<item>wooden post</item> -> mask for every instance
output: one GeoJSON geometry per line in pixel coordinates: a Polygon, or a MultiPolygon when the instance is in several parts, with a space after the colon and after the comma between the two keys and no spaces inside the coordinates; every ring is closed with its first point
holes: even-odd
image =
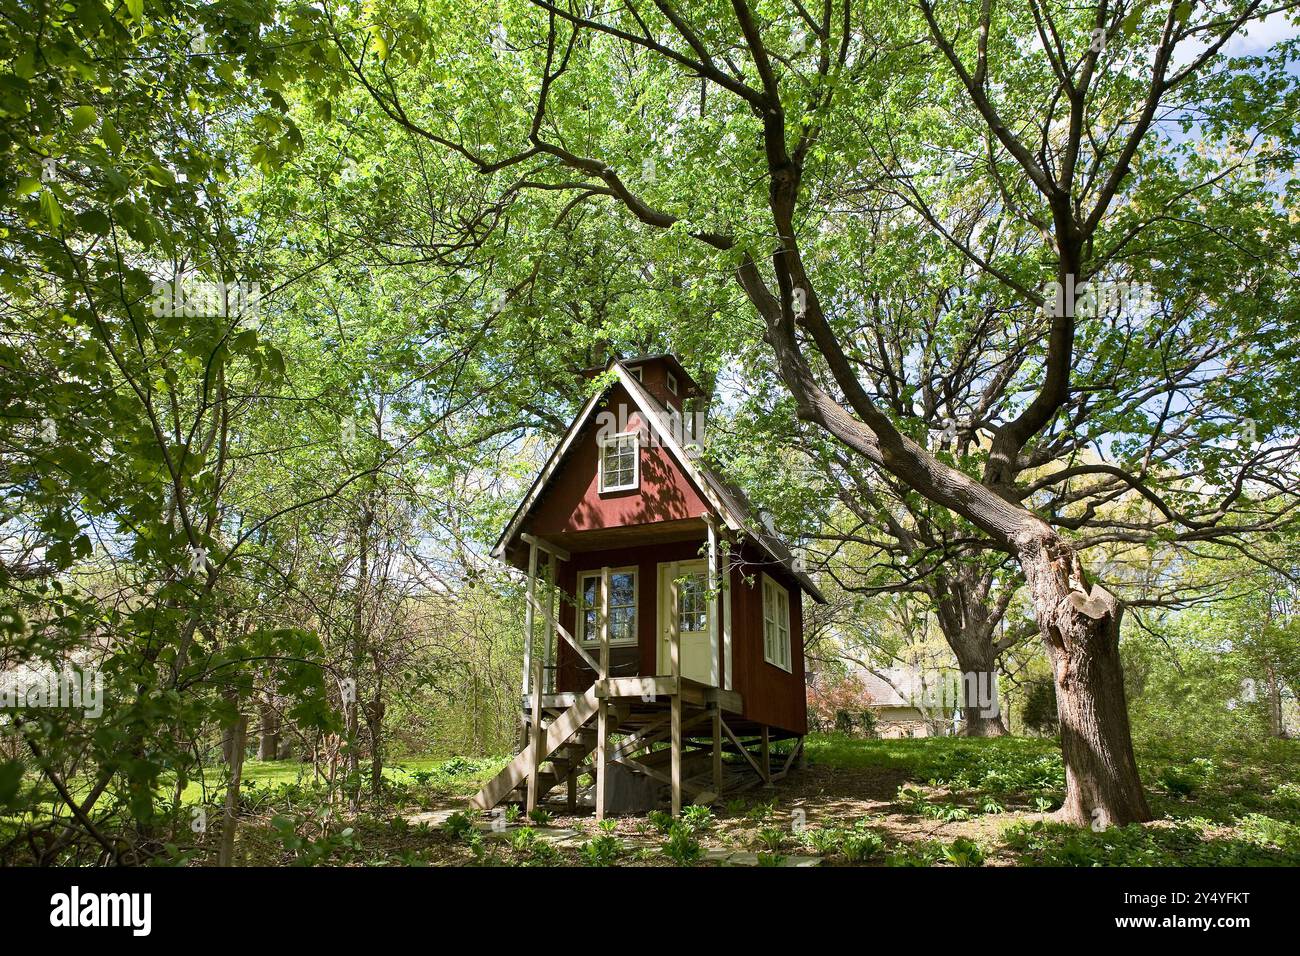
{"type": "MultiPolygon", "coordinates": [[[[544,643],[544,693],[551,694],[555,693],[555,671],[553,667],[556,655],[552,648],[558,644],[553,628],[548,627],[544,643]]],[[[545,613],[548,623],[554,619],[555,597],[555,584],[557,577],[557,557],[553,552],[547,552],[547,571],[543,580],[545,588],[545,613]]]]}
{"type": "Polygon", "coordinates": [[[527,595],[525,610],[525,634],[521,696],[527,697],[530,690],[531,659],[533,644],[535,581],[538,549],[536,544],[531,544],[529,554],[529,563],[526,590],[527,595]]]}
{"type": "MultiPolygon", "coordinates": [[[[537,649],[532,646],[530,655],[531,671],[530,687],[532,696],[531,707],[531,744],[526,804],[526,810],[531,813],[537,806],[538,798],[540,765],[542,756],[543,734],[541,723],[542,671],[543,655],[536,653],[537,649]]],[[[535,579],[537,560],[537,547],[534,543],[530,548],[530,572],[528,585],[529,605],[531,610],[535,595],[535,579]]],[[[532,622],[529,614],[528,629],[529,644],[532,644],[532,622]]],[[[550,630],[550,620],[546,619],[545,626],[550,630]]]]}
{"type": "Polygon", "coordinates": [[[719,631],[722,594],[718,586],[718,537],[715,523],[711,516],[706,513],[705,518],[707,529],[707,571],[706,582],[710,595],[717,595],[710,600],[712,609],[708,616],[710,647],[710,675],[714,686],[722,686],[721,682],[722,666],[720,660],[720,648],[719,631]]]}
{"type": "Polygon", "coordinates": [[[673,562],[670,569],[671,576],[669,609],[670,663],[674,691],[670,703],[671,739],[671,812],[674,817],[680,816],[682,799],[682,715],[680,643],[680,622],[679,609],[680,605],[679,566],[677,562],[673,562]]]}
{"type": "MultiPolygon", "coordinates": [[[[595,815],[598,822],[605,818],[608,781],[607,777],[608,761],[608,699],[602,696],[598,703],[598,714],[595,795],[595,815]]],[[[609,608],[610,574],[607,566],[601,569],[599,624],[600,648],[598,681],[606,681],[609,674],[609,608]]]]}
{"type": "Polygon", "coordinates": [[[761,759],[760,763],[764,785],[770,787],[772,784],[770,750],[770,732],[768,727],[764,725],[761,732],[761,759]]]}
{"type": "Polygon", "coordinates": [[[720,799],[723,787],[722,780],[722,757],[721,740],[722,736],[721,721],[721,704],[715,704],[713,708],[712,724],[713,749],[712,754],[713,788],[715,801],[720,799]]]}
{"type": "Polygon", "coordinates": [[[720,598],[722,602],[722,648],[723,668],[720,685],[725,689],[733,689],[732,630],[731,558],[730,551],[726,550],[722,556],[722,586],[720,598]]]}

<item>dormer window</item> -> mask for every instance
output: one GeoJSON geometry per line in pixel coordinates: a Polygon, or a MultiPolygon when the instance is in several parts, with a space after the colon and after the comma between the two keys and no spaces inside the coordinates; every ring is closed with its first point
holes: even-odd
{"type": "Polygon", "coordinates": [[[643,381],[643,366],[629,367],[629,372],[639,381],[643,381]]]}
{"type": "Polygon", "coordinates": [[[599,472],[599,488],[601,493],[630,490],[639,487],[639,448],[637,432],[629,432],[608,437],[601,440],[600,445],[599,472]]]}
{"type": "Polygon", "coordinates": [[[671,371],[667,372],[666,380],[668,391],[675,395],[678,395],[678,382],[676,376],[671,371]]]}

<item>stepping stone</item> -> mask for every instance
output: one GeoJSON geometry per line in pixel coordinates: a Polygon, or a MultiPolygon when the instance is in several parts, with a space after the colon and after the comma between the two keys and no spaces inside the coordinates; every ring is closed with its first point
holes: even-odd
{"type": "Polygon", "coordinates": [[[554,830],[537,830],[538,837],[559,846],[566,847],[577,847],[591,838],[588,834],[582,831],[567,829],[558,829],[554,830]]]}
{"type": "Polygon", "coordinates": [[[457,811],[453,809],[444,809],[446,810],[430,811],[407,816],[406,820],[413,825],[418,825],[421,823],[427,823],[431,826],[441,826],[457,811]]]}

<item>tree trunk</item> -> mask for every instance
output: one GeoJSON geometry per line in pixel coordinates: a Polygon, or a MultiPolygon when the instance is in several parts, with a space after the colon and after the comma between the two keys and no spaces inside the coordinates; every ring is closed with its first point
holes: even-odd
{"type": "Polygon", "coordinates": [[[259,741],[258,760],[263,761],[272,761],[278,759],[279,754],[280,734],[279,716],[269,698],[263,701],[261,709],[261,723],[259,741]]]}
{"type": "Polygon", "coordinates": [[[1286,738],[1287,734],[1283,715],[1282,684],[1275,669],[1269,664],[1266,668],[1270,733],[1274,738],[1286,738]]]}
{"type": "Polygon", "coordinates": [[[1002,737],[1008,732],[1002,718],[997,687],[997,673],[990,639],[986,636],[982,641],[970,642],[964,640],[950,641],[958,660],[958,665],[962,673],[960,683],[963,719],[963,737],[1002,737]]]}
{"type": "Polygon", "coordinates": [[[998,647],[995,636],[998,623],[1003,619],[1010,595],[990,603],[991,573],[987,571],[977,572],[968,567],[960,567],[954,572],[943,570],[936,573],[928,590],[940,629],[957,659],[961,674],[959,687],[964,726],[963,735],[970,737],[997,737],[1006,735],[1007,731],[1001,716],[996,680],[998,647]]]}
{"type": "Polygon", "coordinates": [[[370,786],[373,795],[379,798],[383,789],[383,722],[386,706],[377,695],[364,709],[371,748],[370,786]]]}
{"type": "Polygon", "coordinates": [[[1053,669],[1066,780],[1066,799],[1058,815],[1063,821],[1098,829],[1151,819],[1133,752],[1119,651],[1120,624],[1123,608],[1119,601],[1100,587],[1089,587],[1078,555],[1050,528],[1041,522],[1025,531],[1016,541],[1018,557],[1028,583],[1039,628],[1053,669]]]}
{"type": "Polygon", "coordinates": [[[222,826],[217,865],[221,867],[233,866],[235,837],[238,823],[238,810],[242,778],[242,771],[247,724],[248,718],[241,714],[227,734],[230,778],[227,789],[223,813],[222,826]]]}

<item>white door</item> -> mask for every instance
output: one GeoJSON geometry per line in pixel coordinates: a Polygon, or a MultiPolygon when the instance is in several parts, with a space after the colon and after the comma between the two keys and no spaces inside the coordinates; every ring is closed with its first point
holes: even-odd
{"type": "Polygon", "coordinates": [[[710,686],[718,686],[716,657],[711,642],[712,601],[708,599],[707,567],[704,560],[677,563],[677,576],[679,581],[677,609],[672,608],[672,592],[670,587],[673,563],[659,564],[658,578],[660,635],[657,672],[661,675],[670,675],[672,670],[670,653],[671,623],[675,614],[681,630],[681,672],[682,676],[710,686]]]}

